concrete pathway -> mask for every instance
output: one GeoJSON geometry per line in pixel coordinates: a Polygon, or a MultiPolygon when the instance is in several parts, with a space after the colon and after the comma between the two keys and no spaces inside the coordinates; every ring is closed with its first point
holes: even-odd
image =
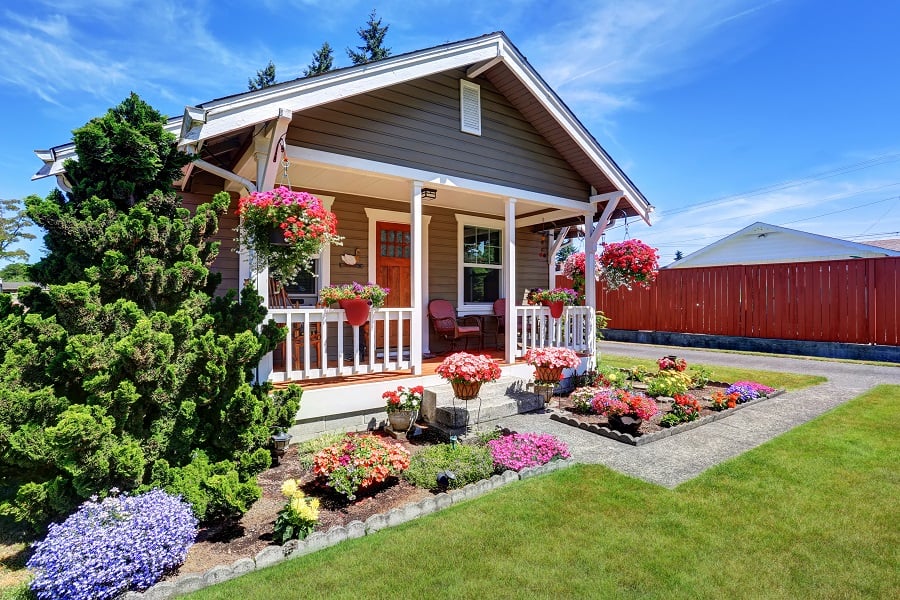
{"type": "Polygon", "coordinates": [[[742,409],[729,417],[643,446],[634,447],[551,420],[548,413],[525,414],[502,419],[500,425],[520,432],[529,431],[551,433],[567,443],[575,459],[581,462],[603,464],[613,469],[647,481],[671,488],[697,476],[708,468],[755,447],[857,396],[879,384],[900,384],[900,367],[885,367],[833,361],[737,354],[685,348],[614,342],[600,342],[599,352],[653,359],[672,354],[685,358],[689,364],[703,363],[826,376],[829,380],[822,384],[781,395],[767,401],[742,409]]]}

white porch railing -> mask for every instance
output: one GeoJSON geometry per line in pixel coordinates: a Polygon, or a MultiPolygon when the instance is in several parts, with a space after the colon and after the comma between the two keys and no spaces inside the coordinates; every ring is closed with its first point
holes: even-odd
{"type": "Polygon", "coordinates": [[[529,348],[556,347],[565,347],[581,353],[594,355],[596,331],[595,308],[587,306],[566,306],[560,318],[556,319],[550,316],[550,308],[542,306],[521,305],[515,307],[516,313],[512,320],[506,320],[510,324],[516,324],[520,327],[519,342],[516,353],[517,357],[524,356],[529,348]]]}
{"type": "Polygon", "coordinates": [[[283,354],[283,366],[276,371],[273,367],[268,381],[295,381],[331,377],[405,370],[410,369],[409,344],[413,308],[381,308],[371,311],[368,325],[353,327],[346,322],[345,312],[340,309],[292,309],[270,308],[266,320],[271,319],[288,330],[287,340],[275,351],[283,354]]]}

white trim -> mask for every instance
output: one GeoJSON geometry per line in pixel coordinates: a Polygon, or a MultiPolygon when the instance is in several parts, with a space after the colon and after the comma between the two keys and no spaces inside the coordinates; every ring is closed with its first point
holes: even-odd
{"type": "MultiPolygon", "coordinates": [[[[375,260],[377,256],[376,223],[383,222],[411,224],[411,213],[365,207],[364,210],[368,219],[368,281],[375,282],[376,268],[375,260]]],[[[431,219],[430,215],[422,215],[423,230],[423,281],[428,282],[428,232],[431,219]]]]}
{"type": "MultiPolygon", "coordinates": [[[[368,220],[368,281],[374,282],[376,278],[376,267],[377,251],[376,228],[377,222],[384,222],[408,224],[412,225],[410,213],[365,207],[364,209],[368,220]]],[[[428,282],[429,248],[429,228],[431,219],[431,215],[422,215],[422,283],[422,300],[425,311],[430,298],[428,282]]],[[[427,318],[419,329],[424,329],[424,336],[422,340],[422,353],[430,353],[430,348],[427,327],[427,318]]]]}
{"type": "Polygon", "coordinates": [[[506,236],[505,230],[506,221],[466,214],[456,213],[455,217],[457,222],[457,313],[462,314],[488,314],[492,309],[492,302],[468,303],[464,302],[464,271],[466,264],[463,259],[464,255],[464,229],[466,225],[483,227],[498,230],[501,234],[502,261],[500,265],[480,265],[481,267],[499,270],[501,281],[499,297],[505,297],[505,285],[507,266],[507,248],[504,244],[506,236]]]}
{"type": "Polygon", "coordinates": [[[424,340],[428,334],[426,329],[427,321],[424,314],[425,306],[423,301],[425,284],[424,271],[424,226],[422,198],[422,181],[413,181],[411,188],[410,210],[411,258],[411,280],[410,301],[412,309],[410,344],[410,361],[413,374],[422,375],[422,361],[424,350],[428,345],[424,340]]]}
{"type": "Polygon", "coordinates": [[[503,285],[508,292],[504,295],[506,299],[505,348],[505,363],[514,363],[517,350],[518,326],[518,320],[516,310],[516,258],[515,253],[516,233],[515,228],[516,198],[506,198],[505,203],[505,225],[506,249],[504,260],[508,265],[503,276],[503,285]]]}
{"type": "Polygon", "coordinates": [[[481,86],[472,82],[460,78],[459,95],[460,121],[460,132],[481,136],[482,130],[482,123],[481,86]],[[467,103],[467,94],[470,96],[467,103]]]}
{"type": "Polygon", "coordinates": [[[491,59],[472,66],[467,70],[466,75],[469,79],[474,79],[503,61],[502,57],[497,56],[491,59]]]}
{"type": "Polygon", "coordinates": [[[409,180],[416,180],[466,190],[473,193],[502,198],[515,196],[519,201],[537,205],[567,208],[580,214],[590,206],[585,202],[494,184],[433,172],[318,150],[289,145],[286,152],[289,159],[293,161],[306,161],[343,169],[365,172],[372,175],[409,180]]]}
{"type": "Polygon", "coordinates": [[[535,225],[544,224],[551,225],[553,221],[567,219],[575,217],[580,217],[586,207],[582,206],[577,209],[572,211],[564,210],[556,210],[534,215],[525,216],[517,218],[516,223],[517,228],[531,227],[535,225]]]}

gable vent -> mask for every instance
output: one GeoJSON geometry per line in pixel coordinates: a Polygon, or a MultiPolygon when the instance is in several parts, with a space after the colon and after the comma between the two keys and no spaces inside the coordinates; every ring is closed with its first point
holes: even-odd
{"type": "Polygon", "coordinates": [[[481,115],[480,86],[468,81],[460,80],[461,131],[469,134],[481,135],[481,115]]]}

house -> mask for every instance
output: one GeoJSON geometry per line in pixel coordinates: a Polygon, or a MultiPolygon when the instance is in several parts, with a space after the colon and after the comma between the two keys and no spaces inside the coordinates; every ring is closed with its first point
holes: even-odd
{"type": "MultiPolygon", "coordinates": [[[[290,329],[289,343],[261,363],[259,376],[275,382],[298,381],[307,385],[297,422],[325,429],[357,426],[384,409],[380,391],[401,384],[432,384],[423,358],[447,346],[429,327],[428,301],[448,299],[461,315],[476,315],[490,329],[495,300],[504,299],[506,329],[502,340],[504,372],[523,371],[516,361],[532,346],[565,345],[582,353],[586,362],[594,360],[594,307],[570,307],[565,320],[551,319],[546,308],[520,305],[525,290],[554,283],[553,257],[572,226],[583,225],[589,258],[613,212],[648,220],[652,208],[643,195],[501,31],[186,107],[182,117],[169,120],[168,129],[178,136],[180,146],[196,156],[177,185],[187,204],[196,206],[223,189],[232,192],[234,202],[249,190],[268,190],[282,184],[317,194],[337,216],[345,247],[325,249],[316,262],[314,276],[299,277],[284,294],[270,285],[266,269],[257,269],[246,249],[234,248],[234,210],[220,219],[221,253],[214,267],[223,274],[223,288],[238,288],[251,279],[265,297],[270,317],[290,329]],[[356,331],[345,322],[343,310],[316,307],[317,290],[326,284],[369,280],[391,288],[387,306],[372,312],[372,326],[356,331]],[[389,373],[405,374],[406,378],[385,380],[389,373]]],[[[63,161],[75,152],[71,144],[36,153],[46,163],[35,177],[55,176],[64,187],[63,161]]],[[[587,298],[594,298],[593,281],[588,280],[587,298]]]]}
{"type": "Polygon", "coordinates": [[[868,258],[890,256],[900,256],[900,251],[870,244],[863,244],[759,222],[751,225],[688,255],[679,260],[664,267],[668,269],[735,265],[824,261],[857,258],[868,258]]]}
{"type": "Polygon", "coordinates": [[[873,240],[869,240],[865,243],[868,245],[887,249],[896,251],[900,251],[900,238],[891,238],[889,239],[873,240]]]}

